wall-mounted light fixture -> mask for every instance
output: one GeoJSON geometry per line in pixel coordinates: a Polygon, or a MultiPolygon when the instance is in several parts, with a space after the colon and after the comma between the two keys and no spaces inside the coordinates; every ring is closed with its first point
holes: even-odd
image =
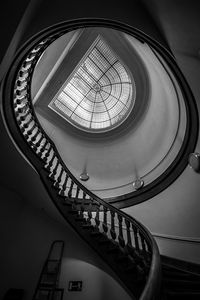
{"type": "Polygon", "coordinates": [[[190,167],[196,172],[200,172],[200,154],[198,153],[191,153],[189,156],[188,162],[190,167]]]}
{"type": "Polygon", "coordinates": [[[88,173],[82,173],[79,178],[80,178],[81,181],[85,181],[89,180],[89,176],[88,173]]]}
{"type": "Polygon", "coordinates": [[[144,185],[144,181],[139,178],[137,179],[133,182],[133,187],[136,189],[134,190],[138,190],[141,189],[144,185]]]}

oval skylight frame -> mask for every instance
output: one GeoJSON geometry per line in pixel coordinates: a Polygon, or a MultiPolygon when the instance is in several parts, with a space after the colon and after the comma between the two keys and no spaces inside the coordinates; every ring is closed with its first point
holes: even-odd
{"type": "Polygon", "coordinates": [[[128,69],[107,43],[102,36],[99,35],[92,44],[90,48],[78,64],[72,73],[67,79],[62,87],[48,106],[58,114],[74,126],[87,132],[107,132],[121,125],[127,118],[131,112],[134,106],[136,97],[136,85],[132,75],[128,69]]]}

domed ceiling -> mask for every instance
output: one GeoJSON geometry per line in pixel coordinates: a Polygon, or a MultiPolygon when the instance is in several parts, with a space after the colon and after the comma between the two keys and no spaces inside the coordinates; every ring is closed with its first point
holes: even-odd
{"type": "Polygon", "coordinates": [[[32,84],[32,94],[36,112],[39,120],[44,129],[56,145],[61,156],[66,165],[77,178],[82,174],[88,174],[89,180],[84,183],[91,191],[108,200],[117,196],[125,196],[136,191],[135,181],[143,182],[144,187],[150,184],[162,175],[173,162],[179,152],[184,140],[187,122],[185,104],[181,90],[172,72],[161,56],[153,49],[146,44],[127,34],[109,28],[86,28],[67,33],[48,47],[40,59],[35,69],[32,84]]]}
{"type": "Polygon", "coordinates": [[[82,60],[77,69],[65,84],[62,90],[51,103],[50,107],[59,113],[75,126],[76,126],[83,130],[92,131],[104,131],[109,130],[119,125],[130,112],[134,103],[135,95],[135,87],[134,82],[128,74],[127,67],[123,66],[119,59],[110,48],[100,35],[94,42],[82,60]]]}

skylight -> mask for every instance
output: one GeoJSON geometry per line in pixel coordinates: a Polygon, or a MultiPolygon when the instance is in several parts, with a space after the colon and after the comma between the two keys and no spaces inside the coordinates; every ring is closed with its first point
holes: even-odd
{"type": "Polygon", "coordinates": [[[126,69],[105,41],[99,36],[95,41],[70,78],[65,83],[61,90],[52,101],[49,106],[72,124],[87,131],[105,131],[117,126],[128,116],[134,104],[135,98],[135,84],[133,80],[126,69]]]}

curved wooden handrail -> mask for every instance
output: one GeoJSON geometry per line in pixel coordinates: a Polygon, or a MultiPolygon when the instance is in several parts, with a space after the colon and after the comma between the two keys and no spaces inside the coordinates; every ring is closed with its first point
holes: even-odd
{"type": "MultiPolygon", "coordinates": [[[[43,52],[53,41],[63,34],[62,31],[48,37],[34,45],[19,61],[11,83],[10,99],[11,107],[8,108],[8,100],[5,93],[7,76],[4,83],[3,100],[5,119],[7,123],[13,116],[13,123],[8,124],[9,129],[12,136],[16,140],[15,136],[16,130],[32,151],[32,158],[29,157],[29,150],[25,154],[27,157],[36,168],[43,180],[51,196],[53,193],[66,204],[70,204],[74,210],[78,211],[80,217],[85,218],[87,224],[96,228],[115,244],[117,243],[121,249],[129,255],[141,271],[145,280],[145,284],[139,298],[141,300],[149,300],[156,299],[159,293],[160,273],[160,258],[158,248],[154,239],[148,230],[140,223],[132,217],[109,204],[91,192],[76,179],[64,163],[57,150],[56,146],[41,127],[34,110],[31,97],[31,81],[35,65],[43,52]],[[123,226],[126,228],[126,236],[124,235],[123,226]],[[108,217],[110,220],[110,226],[108,222],[108,217]]],[[[19,142],[17,142],[19,147],[23,150],[19,142]]]]}

